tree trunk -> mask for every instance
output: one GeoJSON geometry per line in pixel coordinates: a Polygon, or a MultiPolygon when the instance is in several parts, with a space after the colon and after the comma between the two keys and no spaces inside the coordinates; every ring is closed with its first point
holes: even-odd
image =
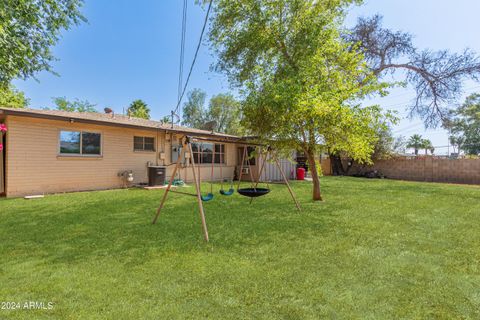
{"type": "Polygon", "coordinates": [[[320,181],[317,169],[317,164],[315,160],[315,153],[309,150],[306,153],[309,165],[309,169],[312,177],[313,185],[313,200],[316,201],[323,201],[321,194],[320,183],[320,181]]]}
{"type": "Polygon", "coordinates": [[[335,176],[342,176],[346,174],[346,170],[344,169],[341,157],[339,154],[330,154],[330,157],[332,169],[332,174],[335,176]]]}
{"type": "Polygon", "coordinates": [[[355,162],[355,160],[351,158],[347,158],[348,162],[346,168],[345,167],[343,163],[342,155],[338,153],[333,153],[329,155],[331,164],[332,172],[333,176],[347,176],[349,173],[355,162]]]}

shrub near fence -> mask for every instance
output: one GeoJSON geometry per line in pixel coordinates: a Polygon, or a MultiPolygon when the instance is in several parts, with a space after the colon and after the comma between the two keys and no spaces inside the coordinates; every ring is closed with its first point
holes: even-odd
{"type": "Polygon", "coordinates": [[[371,166],[354,165],[349,172],[350,175],[361,174],[369,171],[376,170],[388,178],[395,179],[418,181],[455,183],[466,184],[480,184],[480,159],[452,159],[432,157],[419,157],[405,158],[394,158],[386,160],[380,160],[371,166]]]}

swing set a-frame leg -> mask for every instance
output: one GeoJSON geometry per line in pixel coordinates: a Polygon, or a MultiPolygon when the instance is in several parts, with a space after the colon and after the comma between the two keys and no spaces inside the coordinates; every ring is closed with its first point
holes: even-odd
{"type": "MultiPolygon", "coordinates": [[[[195,183],[197,200],[198,202],[200,214],[204,236],[205,241],[208,242],[209,240],[208,231],[204,211],[202,200],[201,201],[200,185],[199,181],[200,177],[197,178],[195,168],[195,163],[193,157],[193,152],[190,141],[186,140],[182,145],[182,151],[177,160],[176,164],[172,173],[172,177],[174,177],[177,171],[180,164],[181,160],[185,154],[187,145],[188,146],[191,157],[192,170],[195,183]]],[[[171,178],[162,199],[152,223],[155,224],[158,218],[165,203],[173,182],[173,178],[171,178]]]]}
{"type": "MultiPolygon", "coordinates": [[[[255,181],[254,190],[257,187],[260,181],[261,177],[262,176],[265,165],[265,163],[267,159],[267,154],[266,152],[263,161],[260,153],[259,160],[260,162],[261,160],[261,168],[258,174],[257,175],[257,180],[255,181]]],[[[251,205],[254,199],[253,196],[250,200],[250,203],[251,205]]]]}
{"type": "Polygon", "coordinates": [[[190,142],[188,142],[188,144],[191,160],[193,176],[195,182],[196,192],[197,199],[199,207],[199,211],[201,219],[204,236],[205,241],[208,242],[209,238],[207,226],[204,212],[203,203],[201,198],[200,183],[200,175],[198,178],[196,177],[195,164],[195,160],[194,160],[192,147],[190,142]]]}
{"type": "Polygon", "coordinates": [[[172,173],[172,175],[166,190],[164,194],[155,216],[151,224],[155,224],[160,214],[172,185],[175,176],[179,166],[181,160],[183,155],[185,154],[184,148],[182,148],[182,151],[177,160],[176,164],[172,173]]]}
{"type": "Polygon", "coordinates": [[[301,211],[301,208],[288,182],[288,180],[277,158],[275,156],[275,162],[280,172],[285,183],[292,198],[295,204],[298,211],[301,211]]]}
{"type": "Polygon", "coordinates": [[[245,158],[247,153],[247,148],[245,145],[243,148],[242,154],[242,158],[240,168],[239,177],[238,181],[237,190],[239,189],[241,184],[243,172],[245,158]]]}

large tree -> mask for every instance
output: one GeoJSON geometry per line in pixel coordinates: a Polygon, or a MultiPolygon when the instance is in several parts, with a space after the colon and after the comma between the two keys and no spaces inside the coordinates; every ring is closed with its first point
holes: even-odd
{"type": "Polygon", "coordinates": [[[209,106],[206,117],[208,121],[214,121],[216,125],[215,128],[216,131],[228,134],[237,135],[241,134],[240,117],[241,117],[240,108],[240,103],[230,94],[219,94],[214,96],[210,99],[209,106]]]}
{"type": "Polygon", "coordinates": [[[209,102],[208,108],[205,107],[206,99],[206,93],[200,89],[194,89],[188,93],[186,102],[183,108],[183,115],[182,124],[193,128],[202,129],[212,129],[218,132],[235,135],[241,134],[242,131],[240,123],[241,112],[240,111],[240,104],[232,94],[226,94],[222,93],[212,96],[209,102]]]}
{"type": "Polygon", "coordinates": [[[150,119],[150,110],[147,105],[143,100],[139,99],[138,99],[133,101],[130,105],[127,110],[127,114],[132,117],[147,119],[150,119]]]}
{"type": "Polygon", "coordinates": [[[20,108],[24,108],[28,106],[29,100],[22,91],[20,91],[12,85],[5,86],[0,86],[0,107],[20,108]]]}
{"type": "MultiPolygon", "coordinates": [[[[357,24],[353,29],[343,33],[343,37],[352,44],[352,50],[361,50],[365,56],[368,67],[378,79],[384,79],[388,76],[394,76],[395,81],[389,83],[390,86],[407,85],[415,89],[415,97],[408,107],[410,117],[420,117],[424,122],[426,127],[435,127],[448,121],[450,106],[455,104],[462,95],[463,82],[467,79],[479,80],[480,72],[480,59],[472,50],[465,50],[461,53],[451,53],[446,50],[439,51],[421,50],[415,47],[412,40],[413,36],[408,33],[397,31],[393,31],[382,26],[382,18],[379,14],[369,18],[360,18],[357,24]]],[[[347,171],[343,168],[341,158],[343,153],[333,153],[331,157],[334,171],[338,174],[343,174],[347,171]]]]}
{"type": "Polygon", "coordinates": [[[480,155],[480,94],[471,94],[466,100],[463,105],[452,111],[451,112],[451,116],[449,120],[445,125],[446,128],[450,130],[451,134],[450,140],[454,145],[458,146],[459,151],[462,150],[468,155],[480,155]]]}
{"type": "Polygon", "coordinates": [[[79,23],[84,19],[80,12],[83,0],[1,0],[0,5],[0,86],[6,87],[12,79],[18,78],[25,79],[33,76],[38,72],[43,70],[52,71],[51,63],[55,60],[50,48],[59,41],[61,31],[79,23]]]}
{"type": "Polygon", "coordinates": [[[191,91],[187,94],[187,100],[184,105],[183,110],[182,125],[194,128],[202,128],[205,122],[205,109],[206,93],[200,89],[196,88],[191,91]]]}
{"type": "Polygon", "coordinates": [[[320,1],[314,0],[274,0],[270,1],[252,0],[239,1],[219,0],[213,2],[213,21],[209,35],[210,41],[218,56],[217,70],[225,72],[233,84],[239,87],[244,97],[242,109],[245,127],[253,134],[283,150],[299,149],[306,154],[313,180],[313,200],[322,200],[317,166],[316,156],[322,148],[334,152],[343,151],[359,162],[368,161],[373,150],[378,127],[387,125],[378,106],[360,107],[358,101],[366,95],[381,90],[383,86],[377,82],[375,76],[366,65],[362,53],[352,49],[353,45],[341,39],[340,28],[345,11],[350,4],[357,1],[343,0],[320,1]]]}
{"type": "Polygon", "coordinates": [[[480,58],[472,51],[467,49],[460,53],[451,53],[446,50],[437,51],[427,50],[421,50],[415,47],[412,41],[412,35],[408,33],[390,30],[382,26],[382,17],[377,15],[369,18],[360,18],[356,26],[349,32],[344,35],[347,40],[357,44],[354,49],[360,48],[365,55],[369,68],[380,78],[394,74],[398,82],[402,81],[414,88],[416,94],[409,106],[410,116],[419,116],[424,122],[426,127],[435,127],[448,120],[450,106],[455,105],[462,96],[463,80],[470,79],[478,81],[480,76],[480,58]]]}

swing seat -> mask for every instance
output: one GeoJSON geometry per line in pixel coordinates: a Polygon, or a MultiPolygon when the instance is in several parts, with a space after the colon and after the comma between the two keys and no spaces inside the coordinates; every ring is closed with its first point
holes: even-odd
{"type": "Polygon", "coordinates": [[[201,200],[205,202],[212,200],[214,196],[212,193],[209,193],[205,196],[201,195],[201,200]]]}
{"type": "Polygon", "coordinates": [[[231,196],[234,192],[235,190],[232,188],[231,187],[228,191],[222,190],[220,190],[220,194],[226,196],[231,196]]]}
{"type": "Polygon", "coordinates": [[[263,196],[269,193],[270,191],[270,189],[264,188],[242,188],[237,190],[240,195],[252,198],[257,197],[263,196]]]}

